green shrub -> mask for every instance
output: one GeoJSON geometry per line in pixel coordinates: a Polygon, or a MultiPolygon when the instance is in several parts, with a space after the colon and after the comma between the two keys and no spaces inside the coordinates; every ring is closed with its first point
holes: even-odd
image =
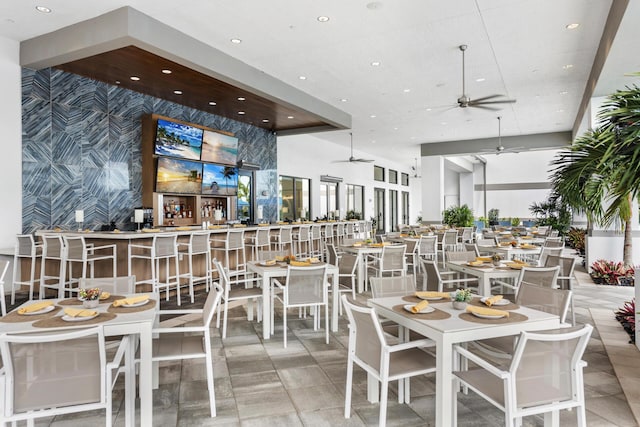
{"type": "Polygon", "coordinates": [[[443,211],[443,223],[444,223],[452,227],[469,227],[473,225],[474,216],[472,211],[466,204],[458,207],[453,206],[443,211]]]}

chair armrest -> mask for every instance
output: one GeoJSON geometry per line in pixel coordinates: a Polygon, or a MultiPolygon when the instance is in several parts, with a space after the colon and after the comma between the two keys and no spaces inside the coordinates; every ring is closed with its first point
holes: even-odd
{"type": "Polygon", "coordinates": [[[116,247],[115,243],[114,245],[108,245],[98,246],[94,246],[90,248],[92,252],[97,250],[112,249],[115,253],[116,247]]]}
{"type": "Polygon", "coordinates": [[[440,274],[441,276],[446,275],[452,275],[460,272],[452,271],[441,271],[440,274]]]}
{"type": "Polygon", "coordinates": [[[152,331],[153,334],[172,333],[196,332],[201,332],[205,331],[204,326],[192,326],[190,327],[182,327],[160,328],[154,328],[152,331]]]}
{"type": "Polygon", "coordinates": [[[422,339],[418,340],[412,341],[393,345],[386,348],[386,351],[390,353],[394,352],[401,351],[413,348],[424,347],[431,347],[435,345],[434,341],[430,339],[422,339]]]}
{"type": "Polygon", "coordinates": [[[149,245],[143,245],[129,244],[128,247],[131,248],[149,249],[150,249],[153,247],[149,245]]]}
{"type": "Polygon", "coordinates": [[[471,361],[499,378],[504,379],[508,378],[510,375],[510,373],[502,370],[491,364],[484,359],[478,356],[464,348],[458,345],[454,345],[454,352],[456,352],[463,357],[471,361]]]}
{"type": "Polygon", "coordinates": [[[272,280],[272,284],[273,284],[278,287],[282,289],[286,288],[285,287],[278,279],[274,278],[272,280]]]}
{"type": "Polygon", "coordinates": [[[121,337],[120,343],[112,361],[106,364],[107,369],[115,369],[119,368],[130,339],[130,336],[125,336],[121,337]]]}

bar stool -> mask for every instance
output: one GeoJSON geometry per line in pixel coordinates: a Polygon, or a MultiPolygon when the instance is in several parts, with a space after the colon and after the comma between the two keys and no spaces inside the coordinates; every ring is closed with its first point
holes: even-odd
{"type": "Polygon", "coordinates": [[[64,294],[66,273],[66,250],[62,236],[58,235],[42,235],[43,246],[41,266],[39,298],[41,299],[46,296],[46,289],[49,288],[57,291],[57,298],[64,298],[64,294]],[[57,275],[51,274],[47,274],[47,270],[57,271],[57,275]],[[50,264],[54,264],[53,268],[50,264]],[[55,281],[52,283],[49,281],[55,281]]]}
{"type": "Polygon", "coordinates": [[[293,253],[292,228],[289,226],[281,226],[277,235],[272,236],[272,244],[274,250],[283,251],[287,250],[287,246],[290,253],[293,253]]]}
{"type": "Polygon", "coordinates": [[[324,225],[324,227],[322,231],[322,235],[324,242],[324,247],[327,248],[329,244],[335,245],[334,244],[334,231],[335,233],[334,225],[330,223],[324,225]]]}
{"type": "Polygon", "coordinates": [[[337,224],[336,229],[336,245],[338,246],[343,245],[343,241],[345,236],[345,224],[341,222],[337,224]]]}
{"type": "Polygon", "coordinates": [[[258,254],[260,250],[269,250],[271,245],[271,237],[270,233],[271,231],[269,227],[259,227],[256,231],[255,235],[246,238],[245,245],[251,248],[252,256],[253,260],[256,261],[258,260],[258,254]]]}
{"type": "Polygon", "coordinates": [[[317,257],[323,259],[324,257],[324,249],[322,231],[322,226],[319,224],[315,224],[311,226],[310,247],[310,256],[317,257]]]}
{"type": "Polygon", "coordinates": [[[244,229],[228,229],[225,240],[221,240],[211,239],[210,241],[218,244],[222,243],[222,246],[215,246],[211,249],[215,251],[220,251],[224,252],[225,258],[225,266],[231,279],[238,276],[246,273],[246,256],[244,242],[244,229]],[[231,264],[232,254],[234,257],[234,265],[231,264]]]}
{"type": "Polygon", "coordinates": [[[161,286],[165,288],[166,296],[166,300],[169,300],[169,292],[172,285],[176,287],[177,291],[177,305],[181,304],[179,288],[179,267],[177,241],[177,235],[173,234],[158,234],[153,236],[151,245],[145,245],[129,243],[128,248],[128,276],[134,275],[132,268],[132,261],[135,259],[141,259],[148,260],[150,264],[151,278],[140,280],[136,280],[136,286],[143,284],[151,284],[153,288],[153,292],[159,294],[161,286]],[[161,260],[165,262],[165,268],[164,281],[161,281],[159,276],[161,260]],[[174,265],[174,274],[171,275],[171,266],[172,260],[174,265]]]}
{"type": "Polygon", "coordinates": [[[5,316],[6,314],[6,303],[5,298],[4,279],[9,266],[9,261],[5,260],[0,260],[0,315],[5,316]]]}
{"type": "Polygon", "coordinates": [[[111,260],[112,266],[112,277],[117,277],[117,261],[116,244],[110,245],[96,246],[87,243],[84,236],[63,236],[66,249],[66,264],[68,267],[68,290],[72,292],[78,291],[73,286],[73,284],[79,282],[79,278],[87,278],[87,267],[90,268],[90,278],[95,277],[95,261],[111,260]],[[73,273],[73,267],[74,263],[81,263],[82,273],[78,278],[74,278],[73,273]]]}
{"type": "Polygon", "coordinates": [[[204,281],[208,293],[211,282],[211,266],[212,264],[210,242],[210,231],[198,231],[191,234],[188,243],[178,243],[178,253],[183,256],[187,256],[189,271],[185,273],[181,273],[180,277],[186,277],[188,280],[189,291],[191,303],[194,303],[194,290],[193,286],[195,281],[204,281]],[[194,275],[193,260],[195,256],[203,256],[205,261],[204,267],[202,271],[204,275],[194,275]],[[181,246],[185,249],[180,250],[181,246]]]}
{"type": "Polygon", "coordinates": [[[345,238],[354,239],[356,238],[355,227],[355,223],[353,222],[347,222],[345,228],[345,238]]]}
{"type": "MultiPolygon", "coordinates": [[[[36,279],[35,275],[36,259],[42,256],[42,245],[35,243],[35,240],[31,234],[27,234],[23,235],[17,235],[14,255],[13,276],[13,283],[11,287],[11,305],[15,304],[15,285],[25,285],[29,286],[29,300],[33,299],[33,290],[36,279]],[[29,259],[30,263],[30,274],[28,280],[19,280],[23,278],[18,276],[19,271],[18,267],[22,259],[29,259]]],[[[0,297],[4,298],[4,293],[0,297]]]]}
{"type": "Polygon", "coordinates": [[[295,252],[296,257],[311,256],[311,226],[307,225],[299,225],[298,232],[293,234],[293,240],[297,243],[296,247],[295,252]]]}

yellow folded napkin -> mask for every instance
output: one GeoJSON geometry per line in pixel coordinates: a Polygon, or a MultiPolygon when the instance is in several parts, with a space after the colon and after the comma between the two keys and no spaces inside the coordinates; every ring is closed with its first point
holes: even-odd
{"type": "Polygon", "coordinates": [[[60,232],[63,230],[59,227],[56,227],[52,230],[56,232],[60,232]]]}
{"type": "Polygon", "coordinates": [[[419,313],[424,309],[428,307],[429,303],[427,300],[423,300],[413,306],[411,308],[412,313],[419,313]]]}
{"type": "Polygon", "coordinates": [[[261,223],[259,224],[258,225],[258,226],[262,227],[266,227],[271,225],[268,223],[261,223]]]}
{"type": "Polygon", "coordinates": [[[528,249],[535,249],[536,247],[535,245],[527,244],[523,244],[522,243],[521,248],[528,249]]]}
{"type": "Polygon", "coordinates": [[[492,259],[489,257],[476,257],[476,261],[485,262],[492,262],[492,259]]]}
{"type": "Polygon", "coordinates": [[[99,299],[101,300],[105,300],[109,298],[111,294],[109,292],[103,291],[100,296],[99,299]]]}
{"type": "Polygon", "coordinates": [[[276,264],[276,260],[274,259],[275,260],[270,260],[264,261],[264,265],[272,266],[276,264]]]}
{"type": "Polygon", "coordinates": [[[116,307],[123,305],[131,305],[145,301],[149,299],[149,295],[139,295],[141,296],[137,296],[121,299],[119,299],[113,302],[113,306],[116,307]]]}
{"type": "Polygon", "coordinates": [[[310,257],[308,260],[309,263],[318,263],[321,261],[316,257],[310,257]]]}
{"type": "Polygon", "coordinates": [[[246,224],[233,224],[233,228],[245,228],[246,226],[246,224]]]}
{"type": "Polygon", "coordinates": [[[186,231],[191,230],[191,227],[185,226],[181,226],[176,228],[177,231],[186,231]]]}
{"type": "Polygon", "coordinates": [[[447,292],[427,291],[417,291],[416,293],[415,291],[415,296],[421,298],[449,298],[450,296],[451,295],[447,292]]]}
{"type": "Polygon", "coordinates": [[[97,312],[93,310],[81,309],[69,308],[65,308],[64,311],[65,314],[71,317],[90,317],[94,316],[98,314],[97,312]]]}
{"type": "Polygon", "coordinates": [[[207,229],[219,229],[223,227],[219,225],[211,225],[207,227],[209,228],[207,229]]]}
{"type": "Polygon", "coordinates": [[[529,240],[527,239],[531,239],[534,237],[530,236],[521,236],[521,239],[525,239],[529,240]]]}
{"type": "Polygon", "coordinates": [[[489,297],[484,300],[485,305],[489,306],[490,307],[497,302],[503,299],[503,296],[501,295],[496,295],[489,297]]]}
{"type": "Polygon", "coordinates": [[[499,310],[490,308],[467,305],[466,312],[471,313],[490,316],[502,316],[509,317],[509,312],[503,310],[499,310]]]}
{"type": "Polygon", "coordinates": [[[118,229],[114,229],[113,232],[114,233],[120,233],[122,232],[118,229]]]}
{"type": "Polygon", "coordinates": [[[283,221],[278,221],[277,224],[281,225],[285,225],[288,223],[283,221]]]}
{"type": "Polygon", "coordinates": [[[476,260],[474,261],[470,261],[469,264],[474,266],[478,266],[483,264],[483,262],[481,261],[476,260]]]}
{"type": "Polygon", "coordinates": [[[351,246],[356,247],[361,247],[362,245],[362,243],[355,243],[351,246]]]}
{"type": "Polygon", "coordinates": [[[146,228],[142,229],[142,232],[151,233],[155,232],[159,232],[161,230],[157,229],[146,228]]]}
{"type": "Polygon", "coordinates": [[[293,266],[310,266],[311,264],[310,262],[294,261],[290,261],[290,265],[293,266]]]}
{"type": "Polygon", "coordinates": [[[43,309],[54,304],[53,303],[52,301],[40,301],[42,302],[37,302],[21,308],[16,311],[20,314],[23,314],[35,312],[43,309]]]}
{"type": "MultiPolygon", "coordinates": [[[[383,245],[383,243],[372,243],[368,245],[371,247],[382,247],[383,245]]],[[[355,247],[355,244],[354,245],[355,247]]]]}

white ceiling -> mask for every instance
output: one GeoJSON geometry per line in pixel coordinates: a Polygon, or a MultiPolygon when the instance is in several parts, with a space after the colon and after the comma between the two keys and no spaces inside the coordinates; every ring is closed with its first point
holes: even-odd
{"type": "MultiPolygon", "coordinates": [[[[352,115],[355,149],[412,166],[422,143],[497,137],[497,115],[502,116],[502,136],[511,136],[572,130],[612,0],[383,0],[375,2],[364,0],[248,0],[226,1],[185,0],[178,1],[156,0],[3,0],[0,4],[0,36],[22,41],[95,16],[128,5],[352,115]],[[460,44],[466,44],[467,93],[472,99],[494,94],[502,94],[518,100],[516,104],[504,104],[499,112],[476,109],[451,108],[462,93],[460,44]],[[53,9],[51,14],[37,13],[35,6],[41,4],[53,9]],[[571,23],[581,24],[575,31],[564,28],[571,23]],[[317,16],[329,16],[329,22],[318,22],[317,16]],[[230,43],[231,38],[241,38],[241,44],[230,43]]],[[[637,5],[632,0],[595,94],[602,95],[638,80],[623,75],[640,69],[640,58],[627,59],[627,48],[639,40],[637,5]]],[[[348,130],[318,134],[321,138],[349,146],[348,130]]]]}

